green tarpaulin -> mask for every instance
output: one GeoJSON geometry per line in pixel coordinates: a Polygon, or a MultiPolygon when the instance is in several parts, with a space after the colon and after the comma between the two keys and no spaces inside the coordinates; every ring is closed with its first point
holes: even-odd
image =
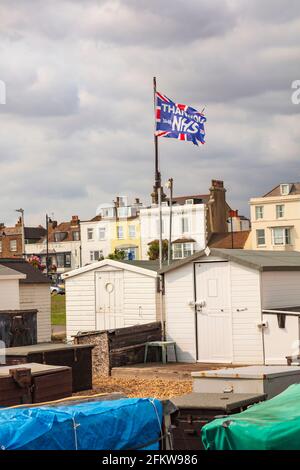
{"type": "Polygon", "coordinates": [[[272,399],[252,406],[244,412],[219,419],[214,420],[202,428],[202,439],[205,448],[209,450],[300,450],[300,384],[296,384],[291,386],[282,393],[272,399]]]}

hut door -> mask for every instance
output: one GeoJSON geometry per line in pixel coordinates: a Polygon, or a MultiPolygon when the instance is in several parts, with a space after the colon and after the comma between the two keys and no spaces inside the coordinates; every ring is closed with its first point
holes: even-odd
{"type": "Polygon", "coordinates": [[[96,309],[97,319],[96,326],[97,330],[102,330],[120,328],[124,327],[123,302],[124,293],[123,290],[123,271],[105,271],[97,273],[96,284],[96,309]]]}
{"type": "Polygon", "coordinates": [[[197,329],[198,355],[198,361],[203,362],[232,363],[232,331],[231,318],[230,289],[229,262],[205,262],[203,263],[196,263],[195,267],[196,283],[196,317],[197,329]]]}

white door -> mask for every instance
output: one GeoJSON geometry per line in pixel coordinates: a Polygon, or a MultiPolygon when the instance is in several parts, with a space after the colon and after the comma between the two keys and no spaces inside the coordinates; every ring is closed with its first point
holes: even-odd
{"type": "Polygon", "coordinates": [[[195,267],[196,281],[196,310],[198,353],[198,362],[210,362],[231,363],[233,358],[232,349],[232,328],[231,313],[230,290],[230,283],[229,262],[208,262],[204,263],[196,263],[195,267]]]}
{"type": "Polygon", "coordinates": [[[120,328],[124,327],[123,304],[124,299],[123,284],[123,271],[104,271],[96,273],[96,313],[97,317],[96,322],[96,326],[97,330],[102,330],[120,328]]]}

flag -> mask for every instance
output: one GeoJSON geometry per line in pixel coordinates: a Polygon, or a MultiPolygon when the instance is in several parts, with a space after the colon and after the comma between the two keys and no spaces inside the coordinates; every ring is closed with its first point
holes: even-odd
{"type": "Polygon", "coordinates": [[[205,142],[205,132],[204,123],[207,121],[204,115],[193,108],[182,104],[177,104],[162,94],[156,91],[156,107],[155,111],[156,115],[156,128],[155,135],[159,137],[175,138],[184,141],[191,141],[196,145],[198,145],[198,141],[204,144],[205,142]]]}

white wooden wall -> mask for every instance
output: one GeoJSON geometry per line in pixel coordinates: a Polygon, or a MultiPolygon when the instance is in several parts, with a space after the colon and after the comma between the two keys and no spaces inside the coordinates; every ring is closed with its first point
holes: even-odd
{"type": "Polygon", "coordinates": [[[264,309],[282,307],[300,306],[300,272],[295,271],[291,272],[287,271],[280,271],[276,272],[262,272],[262,305],[264,309]]]}
{"type": "Polygon", "coordinates": [[[95,298],[95,280],[94,271],[90,271],[65,280],[66,294],[66,324],[67,338],[71,340],[71,336],[76,335],[80,331],[92,331],[96,329],[95,298]]]}
{"type": "MultiPolygon", "coordinates": [[[[67,323],[67,337],[69,339],[79,331],[92,331],[96,329],[96,298],[95,271],[100,272],[101,270],[97,269],[66,279],[66,301],[67,323]]],[[[124,326],[132,326],[138,324],[143,324],[159,320],[159,312],[156,307],[157,303],[156,286],[155,278],[142,274],[126,270],[124,270],[124,303],[123,308],[124,322],[124,326]]],[[[104,267],[102,271],[113,271],[113,268],[104,267]]]]}
{"type": "Polygon", "coordinates": [[[156,312],[156,306],[157,302],[156,295],[156,283],[155,278],[145,275],[130,271],[124,270],[124,311],[125,327],[140,324],[150,323],[159,320],[159,312],[156,312]]]}
{"type": "Polygon", "coordinates": [[[176,342],[178,358],[179,362],[196,362],[195,330],[195,310],[188,305],[189,301],[194,301],[193,263],[188,264],[170,272],[165,275],[165,300],[166,329],[167,339],[176,342]]]}
{"type": "Polygon", "coordinates": [[[38,309],[37,318],[37,336],[38,342],[47,342],[51,341],[51,299],[50,288],[49,284],[20,284],[20,309],[38,309]]]}
{"type": "MultiPolygon", "coordinates": [[[[262,334],[257,324],[261,319],[260,276],[259,272],[234,263],[230,263],[231,291],[232,329],[233,355],[233,363],[248,364],[263,364],[263,351],[262,334]]],[[[176,342],[180,362],[196,362],[195,326],[195,318],[194,309],[189,306],[189,301],[194,300],[193,262],[165,274],[165,305],[167,338],[176,342]]],[[[219,260],[210,256],[210,260],[219,260]]]]}
{"type": "Polygon", "coordinates": [[[256,324],[261,321],[261,306],[260,283],[260,272],[231,262],[230,264],[231,278],[231,298],[233,345],[233,362],[243,364],[263,364],[263,349],[262,334],[260,329],[256,324]]]}
{"type": "Polygon", "coordinates": [[[14,280],[10,280],[6,279],[7,280],[0,280],[0,310],[11,310],[20,308],[19,293],[19,279],[14,280]]]}

